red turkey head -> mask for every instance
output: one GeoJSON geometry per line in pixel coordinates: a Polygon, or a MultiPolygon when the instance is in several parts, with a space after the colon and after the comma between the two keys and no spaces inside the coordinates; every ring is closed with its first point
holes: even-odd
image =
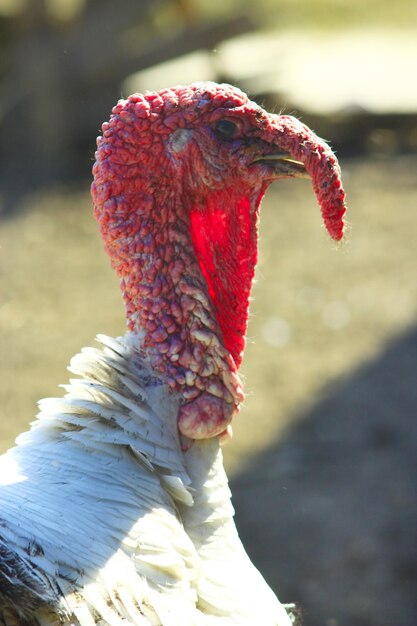
{"type": "Polygon", "coordinates": [[[237,373],[244,351],[250,292],[257,260],[258,218],[260,202],[269,184],[281,177],[311,176],[326,228],[333,239],[340,240],[343,235],[344,195],[337,160],[327,144],[294,117],[268,114],[239,90],[227,84],[197,83],[191,85],[131,96],[114,107],[110,121],[104,124],[98,142],[92,192],[96,218],[100,226],[106,249],[121,280],[129,330],[143,334],[143,345],[153,368],[180,398],[178,424],[181,434],[191,438],[207,438],[225,431],[244,396],[237,373]]]}

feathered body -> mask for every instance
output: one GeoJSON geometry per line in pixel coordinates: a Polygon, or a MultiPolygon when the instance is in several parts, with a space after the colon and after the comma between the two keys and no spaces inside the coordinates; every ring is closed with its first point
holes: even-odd
{"type": "Polygon", "coordinates": [[[11,616],[14,608],[18,624],[57,624],[61,621],[73,624],[162,624],[166,625],[254,623],[265,609],[265,624],[285,624],[285,612],[247,557],[238,538],[218,438],[201,441],[182,454],[177,428],[178,405],[167,387],[152,372],[140,352],[142,337],[128,335],[118,340],[100,337],[105,349],[86,349],[71,362],[71,370],[82,377],[70,383],[65,398],[41,401],[41,412],[31,431],[18,437],[18,446],[2,457],[0,501],[0,555],[12,548],[8,569],[0,571],[0,606],[11,604],[5,614],[11,616]]]}
{"type": "Polygon", "coordinates": [[[244,396],[237,373],[244,346],[249,296],[256,261],[258,208],[265,189],[276,178],[310,173],[330,233],[337,239],[342,235],[344,203],[337,162],[327,146],[293,118],[268,115],[231,86],[204,83],[133,97],[118,104],[98,143],[93,199],[105,246],[122,281],[129,331],[118,340],[99,336],[103,348],[85,350],[72,361],[70,370],[78,376],[67,385],[65,398],[42,400],[40,414],[32,426],[0,460],[0,625],[50,626],[63,623],[78,626],[133,624],[163,626],[237,625],[290,626],[290,618],[245,553],[234,524],[230,496],[219,444],[244,396]]]}

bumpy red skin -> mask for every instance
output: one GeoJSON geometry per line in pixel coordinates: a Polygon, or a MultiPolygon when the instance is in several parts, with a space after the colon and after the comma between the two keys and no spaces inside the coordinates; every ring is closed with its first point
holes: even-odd
{"type": "Polygon", "coordinates": [[[339,241],[343,238],[344,230],[344,222],[343,218],[346,211],[345,200],[345,193],[342,185],[340,168],[335,155],[329,146],[306,126],[294,117],[281,115],[282,116],[270,116],[267,132],[275,134],[276,140],[281,149],[289,153],[296,160],[302,162],[312,179],[314,191],[321,209],[323,220],[329,234],[334,240],[339,241]]]}
{"type": "Polygon", "coordinates": [[[311,176],[327,230],[338,241],[343,234],[344,197],[337,160],[327,145],[296,119],[267,113],[230,85],[197,83],[189,86],[131,96],[114,107],[110,122],[102,125],[102,137],[98,138],[92,193],[96,217],[112,264],[120,277],[129,330],[144,332],[144,346],[153,367],[181,399],[178,423],[180,433],[192,439],[211,437],[224,432],[244,397],[237,372],[244,351],[250,292],[257,260],[258,214],[262,196],[270,183],[281,176],[264,161],[255,162],[257,158],[280,150],[290,153],[294,159],[301,161],[311,176]],[[233,121],[237,130],[233,138],[224,138],[216,128],[217,121],[226,119],[233,121]]]}

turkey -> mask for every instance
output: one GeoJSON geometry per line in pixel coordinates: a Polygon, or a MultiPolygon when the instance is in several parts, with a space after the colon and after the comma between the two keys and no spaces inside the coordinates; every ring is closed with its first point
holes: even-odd
{"type": "Polygon", "coordinates": [[[65,387],[65,397],[42,400],[38,417],[0,461],[0,624],[38,626],[69,625],[214,626],[240,625],[289,626],[292,620],[247,556],[238,536],[219,443],[231,435],[231,421],[244,397],[238,371],[244,350],[250,293],[257,259],[258,219],[261,200],[270,183],[284,177],[310,176],[329,235],[337,241],[343,237],[345,204],[338,163],[330,148],[302,123],[290,116],[269,114],[234,86],[204,82],[130,96],[116,105],[98,140],[92,188],[94,211],[111,264],[120,278],[127,319],[127,333],[119,339],[98,335],[99,347],[86,349],[72,359],[69,369],[75,376],[65,387]]]}

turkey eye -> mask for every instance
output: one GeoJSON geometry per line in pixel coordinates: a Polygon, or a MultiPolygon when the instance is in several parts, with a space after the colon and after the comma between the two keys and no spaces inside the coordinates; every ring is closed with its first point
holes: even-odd
{"type": "Polygon", "coordinates": [[[233,122],[229,120],[224,119],[218,121],[216,125],[216,129],[219,135],[221,135],[223,138],[230,139],[234,138],[237,134],[238,129],[237,125],[233,122]]]}

